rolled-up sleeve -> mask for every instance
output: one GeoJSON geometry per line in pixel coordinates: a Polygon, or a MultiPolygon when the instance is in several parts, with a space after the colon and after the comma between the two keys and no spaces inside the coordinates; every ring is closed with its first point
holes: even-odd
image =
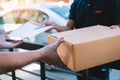
{"type": "Polygon", "coordinates": [[[75,22],[76,14],[76,1],[78,0],[74,0],[74,1],[71,6],[69,16],[68,18],[74,20],[75,22]]]}

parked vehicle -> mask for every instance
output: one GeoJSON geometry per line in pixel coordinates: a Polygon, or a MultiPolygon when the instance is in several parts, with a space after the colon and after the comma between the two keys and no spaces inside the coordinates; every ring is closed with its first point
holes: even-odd
{"type": "MultiPolygon", "coordinates": [[[[67,6],[52,5],[48,4],[50,5],[42,4],[41,5],[39,4],[35,5],[28,5],[14,8],[6,11],[2,14],[0,16],[0,33],[3,33],[5,31],[13,30],[25,23],[30,20],[31,20],[35,21],[39,23],[47,20],[53,21],[62,25],[65,25],[67,21],[67,17],[69,12],[69,7],[67,6]]],[[[48,38],[44,37],[48,35],[48,33],[44,33],[40,34],[36,36],[35,35],[35,39],[31,38],[28,39],[32,39],[32,42],[41,43],[39,44],[45,45],[47,41],[47,39],[48,38]],[[42,41],[44,42],[41,42],[42,41]]]]}

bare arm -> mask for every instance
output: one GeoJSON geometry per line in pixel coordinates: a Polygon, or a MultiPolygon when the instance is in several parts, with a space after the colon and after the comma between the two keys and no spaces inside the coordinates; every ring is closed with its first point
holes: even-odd
{"type": "Polygon", "coordinates": [[[26,65],[36,60],[37,58],[38,60],[38,55],[37,51],[31,51],[27,52],[20,52],[22,53],[18,52],[0,52],[0,74],[5,73],[11,71],[15,69],[17,69],[26,65]]]}
{"type": "Polygon", "coordinates": [[[118,26],[120,29],[120,24],[118,26]]]}
{"type": "Polygon", "coordinates": [[[58,32],[70,30],[74,28],[74,21],[72,20],[68,20],[67,24],[64,26],[62,26],[58,24],[53,22],[47,21],[42,24],[45,24],[47,26],[55,26],[52,28],[58,31],[58,32]]]}
{"type": "Polygon", "coordinates": [[[20,68],[28,64],[37,60],[43,61],[44,62],[50,65],[54,65],[56,66],[63,67],[64,65],[61,60],[59,56],[57,54],[57,48],[63,40],[63,38],[60,38],[56,43],[49,45],[48,45],[43,48],[36,50],[24,52],[0,52],[0,74],[8,72],[12,70],[20,68]]]}

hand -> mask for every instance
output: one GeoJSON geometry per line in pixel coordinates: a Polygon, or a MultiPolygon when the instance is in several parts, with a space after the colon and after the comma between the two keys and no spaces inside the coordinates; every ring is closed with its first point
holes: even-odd
{"type": "Polygon", "coordinates": [[[48,45],[43,48],[42,47],[43,54],[42,59],[41,57],[40,61],[44,61],[43,62],[48,64],[49,65],[53,65],[57,67],[66,67],[62,61],[61,60],[58,54],[57,53],[57,49],[59,45],[60,45],[63,40],[63,38],[61,38],[57,40],[56,43],[48,45]]]}
{"type": "Polygon", "coordinates": [[[6,40],[7,35],[11,33],[13,31],[9,31],[5,33],[0,35],[0,42],[5,42],[6,40]]]}
{"type": "MultiPolygon", "coordinates": [[[[56,27],[54,26],[55,23],[54,22],[50,22],[50,21],[44,21],[44,22],[38,23],[36,25],[40,26],[38,28],[44,28],[44,27],[48,27],[48,29],[45,32],[47,32],[47,33],[54,33],[54,32],[57,32],[54,28],[56,27]]],[[[35,24],[35,23],[34,24],[35,24]]]]}
{"type": "Polygon", "coordinates": [[[113,25],[109,27],[112,29],[120,29],[120,25],[113,25]]]}
{"type": "Polygon", "coordinates": [[[4,41],[6,42],[0,42],[1,46],[0,44],[0,48],[5,48],[5,49],[9,48],[13,48],[19,45],[24,41],[22,40],[17,40],[15,41],[10,42],[4,41]]]}
{"type": "Polygon", "coordinates": [[[54,22],[50,21],[45,21],[40,24],[44,24],[46,26],[54,26],[58,25],[54,22]]]}
{"type": "Polygon", "coordinates": [[[0,48],[12,48],[17,46],[23,42],[23,40],[18,40],[11,42],[7,42],[6,39],[7,35],[11,33],[11,31],[5,33],[1,35],[0,36],[0,48]]]}

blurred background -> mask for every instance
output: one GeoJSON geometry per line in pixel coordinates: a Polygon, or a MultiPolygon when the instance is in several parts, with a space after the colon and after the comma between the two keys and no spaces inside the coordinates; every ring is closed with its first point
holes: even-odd
{"type": "MultiPolygon", "coordinates": [[[[0,0],[0,34],[2,34],[4,32],[11,30],[13,30],[19,27],[23,24],[30,20],[31,20],[35,21],[39,23],[46,20],[50,20],[55,22],[61,25],[65,25],[67,21],[69,13],[70,6],[73,1],[74,0],[0,0]]],[[[30,71],[29,73],[19,69],[15,71],[18,78],[23,78],[17,80],[38,80],[40,79],[39,75],[40,75],[39,69],[40,71],[39,64],[33,63],[32,64],[27,66],[21,69],[23,69],[29,71],[30,71]],[[39,76],[33,75],[35,73],[39,76]],[[31,74],[31,72],[34,72],[34,73],[31,74]]],[[[65,71],[53,70],[46,70],[46,73],[48,77],[53,78],[51,79],[46,79],[49,80],[77,80],[76,75],[67,73],[63,72],[65,71]]],[[[30,42],[33,42],[38,44],[45,45],[47,44],[47,37],[48,33],[42,33],[33,37],[27,38],[30,42]]],[[[110,80],[120,80],[120,71],[115,69],[111,69],[110,72],[110,80]]],[[[8,76],[12,73],[8,73],[6,77],[6,74],[0,75],[0,80],[11,80],[11,76],[8,76]]],[[[26,38],[24,39],[26,40],[26,38]]],[[[22,51],[24,51],[23,49],[22,51]]],[[[21,49],[20,50],[21,52],[21,49]]]]}
{"type": "Polygon", "coordinates": [[[61,2],[59,3],[64,2],[68,4],[69,4],[74,0],[0,0],[0,11],[2,11],[16,6],[19,6],[31,4],[37,4],[45,2],[61,2]]]}
{"type": "MultiPolygon", "coordinates": [[[[67,21],[69,13],[69,9],[72,2],[72,0],[0,0],[0,34],[7,31],[12,30],[13,30],[19,27],[23,24],[30,20],[32,20],[39,23],[44,21],[47,20],[53,21],[61,25],[65,25],[67,21]]],[[[48,33],[43,33],[41,34],[40,34],[36,36],[33,37],[35,38],[29,38],[29,41],[34,42],[38,44],[45,45],[47,44],[47,37],[48,33]]],[[[28,38],[27,39],[28,41],[28,38]]]]}

